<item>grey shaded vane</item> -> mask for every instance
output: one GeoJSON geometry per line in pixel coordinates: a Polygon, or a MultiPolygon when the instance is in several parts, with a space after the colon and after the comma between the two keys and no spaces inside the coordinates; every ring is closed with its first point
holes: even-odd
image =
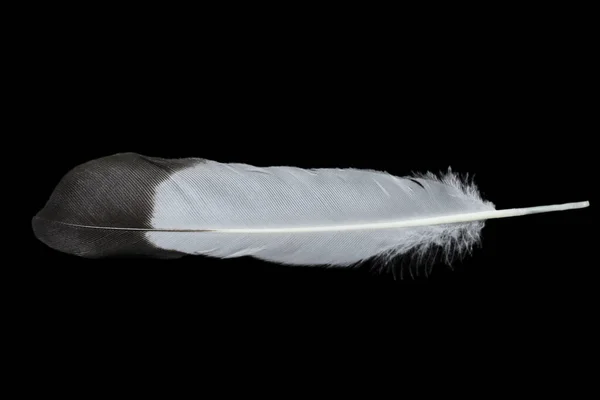
{"type": "Polygon", "coordinates": [[[152,215],[154,191],[164,180],[168,180],[173,173],[183,168],[203,162],[203,159],[189,159],[183,160],[146,157],[135,153],[121,153],[87,162],[76,167],[63,177],[45,206],[32,220],[32,227],[37,238],[50,247],[59,251],[80,256],[94,258],[117,256],[141,256],[161,258],[179,258],[185,254],[159,248],[148,241],[143,231],[102,229],[97,227],[113,228],[132,227],[146,229],[152,229],[150,221],[152,215]]]}

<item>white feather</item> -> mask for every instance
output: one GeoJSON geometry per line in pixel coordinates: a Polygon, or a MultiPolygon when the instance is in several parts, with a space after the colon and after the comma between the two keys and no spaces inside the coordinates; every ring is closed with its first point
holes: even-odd
{"type": "Polygon", "coordinates": [[[87,257],[128,256],[135,255],[168,258],[189,254],[226,258],[246,256],[293,265],[324,265],[347,266],[375,257],[386,259],[411,252],[423,255],[433,249],[442,249],[447,260],[472,248],[479,240],[484,220],[587,207],[588,202],[495,211],[493,204],[483,200],[474,184],[461,179],[451,172],[439,177],[430,174],[401,178],[383,172],[351,169],[320,169],[308,170],[291,167],[260,168],[243,164],[226,164],[200,159],[171,160],[148,157],[133,153],[120,153],[81,164],[66,174],[57,186],[44,207],[31,221],[35,236],[50,247],[66,253],[87,257]]]}

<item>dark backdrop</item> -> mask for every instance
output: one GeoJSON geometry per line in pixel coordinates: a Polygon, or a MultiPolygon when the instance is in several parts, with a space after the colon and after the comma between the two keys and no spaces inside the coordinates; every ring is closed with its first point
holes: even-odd
{"type": "Polygon", "coordinates": [[[422,14],[393,9],[341,6],[327,13],[325,4],[293,8],[223,3],[222,13],[145,3],[128,12],[124,2],[91,6],[23,3],[22,14],[5,13],[3,64],[19,70],[3,73],[3,87],[16,86],[18,93],[4,96],[3,167],[24,188],[2,185],[6,212],[23,220],[24,241],[5,230],[3,273],[6,382],[23,391],[93,392],[123,390],[167,389],[170,396],[190,380],[195,392],[206,393],[217,383],[218,394],[238,390],[297,394],[302,389],[321,394],[329,382],[339,389],[383,391],[393,384],[393,393],[448,391],[525,392],[594,392],[596,377],[585,361],[597,347],[597,235],[591,230],[595,208],[598,73],[595,13],[580,7],[545,4],[528,12],[525,5],[494,4],[493,8],[428,5],[422,14]],[[589,200],[592,207],[582,210],[489,221],[483,231],[483,246],[451,268],[438,263],[428,277],[375,273],[368,264],[356,270],[287,267],[246,258],[224,260],[190,256],[177,260],[87,260],[52,251],[34,238],[30,222],[66,171],[90,159],[127,151],[162,157],[198,157],[255,164],[384,169],[393,174],[452,169],[473,174],[484,196],[502,209],[589,200]],[[26,210],[13,213],[13,202],[26,210]]]}

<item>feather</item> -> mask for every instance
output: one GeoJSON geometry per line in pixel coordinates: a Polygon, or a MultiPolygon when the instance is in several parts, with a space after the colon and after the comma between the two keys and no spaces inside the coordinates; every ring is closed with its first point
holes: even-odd
{"type": "Polygon", "coordinates": [[[441,177],[431,174],[397,177],[384,172],[354,169],[303,169],[292,167],[275,167],[261,168],[244,164],[227,164],[198,158],[166,159],[142,156],[134,153],[121,153],[88,162],[76,167],[63,177],[43,209],[33,218],[32,225],[37,238],[56,250],[84,257],[137,256],[172,258],[190,254],[221,258],[249,256],[272,262],[293,265],[315,265],[348,266],[375,257],[385,260],[404,254],[424,255],[433,250],[441,250],[447,259],[469,251],[479,241],[484,220],[587,207],[589,202],[497,211],[492,203],[482,199],[475,184],[449,171],[441,177]]]}

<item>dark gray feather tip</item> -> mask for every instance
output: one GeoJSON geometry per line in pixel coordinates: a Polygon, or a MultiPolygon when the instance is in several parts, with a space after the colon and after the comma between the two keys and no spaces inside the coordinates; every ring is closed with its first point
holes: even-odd
{"type": "Polygon", "coordinates": [[[45,206],[32,220],[32,226],[35,236],[49,247],[59,251],[75,255],[92,258],[123,256],[162,258],[175,258],[184,255],[176,252],[163,250],[154,246],[146,240],[144,232],[136,229],[149,229],[153,206],[154,192],[157,186],[178,170],[198,164],[202,159],[167,159],[148,157],[133,153],[120,153],[114,155],[87,162],[74,168],[63,177],[51,195],[45,206]],[[135,228],[130,230],[121,228],[135,228]]]}

